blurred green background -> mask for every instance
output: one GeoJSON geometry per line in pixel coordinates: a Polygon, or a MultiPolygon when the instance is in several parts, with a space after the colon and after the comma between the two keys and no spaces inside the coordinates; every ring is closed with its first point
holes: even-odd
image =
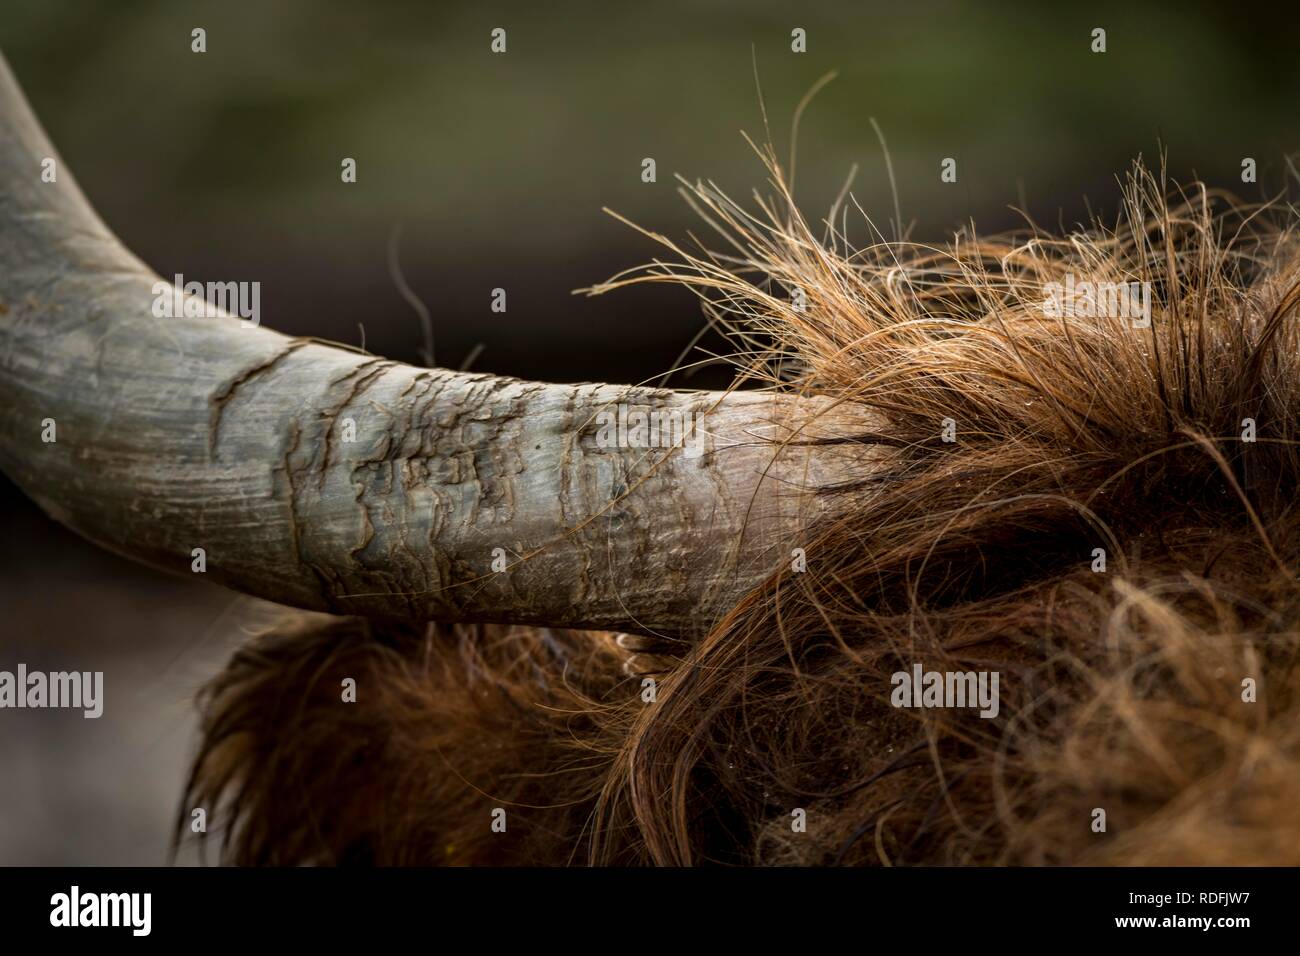
{"type": "MultiPolygon", "coordinates": [[[[1238,4],[738,3],[674,0],[617,4],[446,4],[401,0],[2,0],[0,44],[68,166],[109,225],[159,274],[203,281],[261,281],[264,325],[359,344],[361,322],[371,351],[413,361],[422,340],[418,321],[389,276],[386,245],[400,223],[404,274],[433,315],[439,364],[456,367],[482,342],[474,369],[554,380],[646,381],[666,371],[703,322],[695,298],[681,289],[641,287],[590,300],[570,292],[657,255],[658,247],[600,212],[603,205],[677,239],[699,225],[676,193],[672,173],[713,180],[737,198],[764,184],[764,172],[739,133],[763,137],[751,57],[756,58],[775,141],[785,156],[794,105],[828,69],[841,74],[813,103],[801,126],[797,195],[811,217],[820,217],[856,162],[856,199],[882,225],[894,209],[872,116],[888,139],[904,218],[918,239],[940,241],[970,219],[984,232],[1018,225],[1017,203],[1045,225],[1116,209],[1116,175],[1165,146],[1174,178],[1201,178],[1254,200],[1286,186],[1286,156],[1300,147],[1300,76],[1293,40],[1300,13],[1238,4]],[[1258,160],[1259,184],[1240,183],[1241,159],[1258,160]],[[341,158],[358,159],[358,183],[340,182],[341,158]],[[958,182],[940,183],[942,158],[958,160],[958,182]],[[490,53],[490,31],[507,29],[507,53],[490,53]],[[489,311],[494,287],[508,290],[507,313],[489,311]],[[190,52],[192,28],[207,30],[207,53],[190,52]],[[1090,52],[1093,28],[1107,30],[1107,53],[1090,52]],[[641,182],[642,158],[656,159],[658,182],[641,182]],[[806,30],[807,53],[790,52],[790,31],[806,30]]],[[[141,569],[71,537],[0,479],[0,665],[106,670],[106,715],[97,722],[49,712],[0,713],[0,863],[162,863],[194,732],[190,698],[260,609],[219,589],[141,569]]],[[[726,376],[717,368],[672,384],[717,386],[726,376]]]]}
{"type": "Polygon", "coordinates": [[[920,239],[941,240],[965,220],[991,231],[1018,224],[1009,207],[1023,201],[1039,223],[1070,222],[1115,205],[1115,175],[1166,145],[1172,174],[1237,187],[1252,198],[1284,182],[1284,155],[1300,145],[1294,120],[1300,89],[1291,24],[1238,5],[1039,4],[690,2],[543,4],[240,0],[6,0],[0,11],[0,43],[63,156],[109,224],[163,276],[262,281],[263,322],[288,332],[359,341],[359,321],[373,351],[414,360],[420,339],[418,322],[389,277],[385,250],[392,227],[402,224],[401,260],[408,281],[433,312],[440,364],[457,366],[478,341],[486,346],[475,368],[530,377],[638,380],[664,372],[698,328],[701,316],[690,294],[669,289],[625,292],[593,301],[569,293],[656,254],[654,246],[600,212],[603,205],[675,237],[698,224],[675,192],[674,173],[711,179],[737,197],[764,183],[764,173],[739,134],[763,135],[751,59],[755,55],[776,143],[785,156],[794,105],[824,72],[840,70],[804,117],[797,192],[808,214],[820,217],[856,162],[855,197],[880,224],[893,215],[883,157],[869,119],[879,120],[891,150],[904,217],[920,239]],[[1239,166],[1244,155],[1259,160],[1260,185],[1242,186],[1239,166]],[[340,159],[358,159],[358,183],[340,183],[340,159]],[[958,183],[939,182],[943,157],[958,159],[958,183]],[[190,30],[206,28],[208,53],[190,52],[190,30]],[[642,158],[656,158],[658,183],[640,182],[642,158]],[[509,293],[504,316],[488,310],[495,286],[509,293]],[[1090,52],[1092,28],[1107,29],[1107,53],[1090,52]],[[507,53],[491,53],[489,33],[507,29],[507,53]],[[793,27],[807,30],[807,53],[790,52],[793,27]]]}

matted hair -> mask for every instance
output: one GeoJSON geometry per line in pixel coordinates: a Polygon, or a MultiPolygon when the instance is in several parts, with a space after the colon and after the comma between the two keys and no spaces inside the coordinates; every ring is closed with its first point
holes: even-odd
{"type": "Polygon", "coordinates": [[[1198,185],[1181,190],[1135,166],[1117,219],[1054,238],[1037,228],[984,240],[963,232],[941,247],[882,238],[851,247],[842,201],[817,231],[798,213],[779,163],[764,151],[776,195],[751,213],[709,185],[689,185],[689,198],[724,238],[727,254],[692,253],[659,236],[677,258],[617,277],[593,292],[641,281],[689,285],[738,343],[742,379],[861,406],[880,428],[835,440],[862,450],[861,478],[813,492],[845,499],[836,519],[789,547],[805,549],[806,572],[783,568],[693,644],[522,627],[397,627],[372,621],[296,615],[250,642],[203,694],[203,736],[184,806],[206,806],[224,834],[225,857],[238,863],[1300,864],[1300,604],[1297,440],[1300,436],[1300,259],[1289,206],[1250,207],[1198,185]],[[1002,699],[992,719],[971,710],[891,706],[891,676],[919,664],[927,670],[998,672],[1002,699]],[[1106,301],[1099,289],[1142,289],[1142,314],[1106,301]],[[357,680],[357,703],[339,705],[343,678],[357,680]],[[507,832],[492,832],[492,809],[507,809],[507,832]],[[653,703],[643,693],[642,674],[656,677],[653,703]]]}

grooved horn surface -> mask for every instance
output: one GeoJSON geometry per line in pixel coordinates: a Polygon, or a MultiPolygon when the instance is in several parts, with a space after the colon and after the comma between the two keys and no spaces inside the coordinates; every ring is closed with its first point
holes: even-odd
{"type": "Polygon", "coordinates": [[[821,506],[800,490],[836,479],[847,453],[833,448],[777,448],[770,443],[827,406],[808,399],[754,392],[683,392],[598,384],[540,384],[489,375],[416,368],[283,335],[230,317],[155,317],[159,278],[124,248],[93,212],[60,161],[55,183],[41,181],[42,159],[57,158],[2,58],[0,63],[0,466],[47,514],[106,548],[162,568],[188,574],[201,547],[208,576],[236,590],[304,608],[424,620],[500,621],[690,635],[700,632],[789,556],[821,506]],[[635,425],[637,413],[688,427],[682,448],[632,447],[617,422],[635,425]]]}

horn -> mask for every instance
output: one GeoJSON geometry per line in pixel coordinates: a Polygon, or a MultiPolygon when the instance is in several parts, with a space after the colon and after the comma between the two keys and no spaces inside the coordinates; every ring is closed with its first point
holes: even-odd
{"type": "Polygon", "coordinates": [[[695,392],[602,384],[549,384],[412,366],[280,334],[232,315],[184,315],[196,303],[131,255],[96,215],[51,146],[4,60],[0,62],[0,468],[50,516],[98,545],[156,567],[187,574],[203,566],[208,577],[240,592],[308,609],[411,620],[496,621],[688,636],[701,632],[784,562],[826,510],[823,498],[801,492],[837,481],[847,464],[843,448],[804,439],[862,425],[825,401],[770,391],[695,392]],[[182,305],[176,317],[159,317],[169,301],[182,305]]]}

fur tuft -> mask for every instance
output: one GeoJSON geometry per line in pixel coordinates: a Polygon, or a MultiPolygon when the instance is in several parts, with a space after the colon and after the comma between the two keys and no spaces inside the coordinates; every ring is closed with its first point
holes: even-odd
{"type": "Polygon", "coordinates": [[[690,186],[689,197],[723,236],[729,255],[691,254],[658,235],[679,260],[620,276],[594,292],[642,281],[687,284],[741,345],[742,377],[855,405],[873,425],[841,442],[862,452],[861,479],[814,492],[842,499],[839,518],[789,546],[807,550],[807,572],[780,571],[701,642],[663,665],[656,703],[644,704],[612,636],[493,628],[435,628],[412,634],[354,620],[298,619],[247,646],[205,695],[205,740],[190,786],[192,804],[221,805],[232,860],[251,863],[699,863],[1300,864],[1300,508],[1300,330],[1300,251],[1289,220],[1270,208],[1247,208],[1199,187],[1183,193],[1135,168],[1117,222],[1054,238],[1039,231],[984,240],[960,233],[944,248],[880,240],[851,248],[839,206],[816,232],[797,213],[780,166],[767,152],[776,197],[751,214],[708,185],[690,186]],[[1000,713],[891,707],[891,675],[920,664],[927,670],[999,672],[1000,713]],[[1148,322],[1082,290],[1120,287],[1145,289],[1148,322]],[[358,704],[338,704],[342,677],[357,677],[358,704]],[[489,832],[492,806],[508,808],[508,834],[489,832]],[[807,811],[806,833],[790,827],[796,809],[807,811]]]}

